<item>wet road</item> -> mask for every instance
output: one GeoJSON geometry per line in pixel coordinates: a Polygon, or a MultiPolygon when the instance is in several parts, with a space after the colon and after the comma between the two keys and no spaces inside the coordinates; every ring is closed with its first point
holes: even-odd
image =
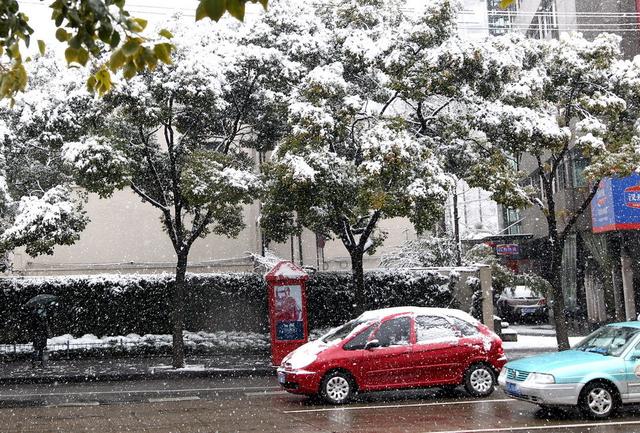
{"type": "Polygon", "coordinates": [[[23,385],[0,388],[0,432],[231,432],[363,433],[367,432],[474,433],[497,432],[640,432],[640,407],[628,407],[612,420],[595,422],[583,419],[575,412],[543,412],[533,405],[508,399],[499,390],[487,399],[469,399],[462,391],[446,394],[436,389],[430,390],[365,394],[347,406],[335,407],[302,397],[287,394],[279,390],[273,378],[245,378],[241,379],[200,379],[64,385],[23,385]]]}

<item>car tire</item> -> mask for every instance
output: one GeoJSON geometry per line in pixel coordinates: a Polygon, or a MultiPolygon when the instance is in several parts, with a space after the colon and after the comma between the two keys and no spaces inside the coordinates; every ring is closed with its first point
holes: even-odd
{"type": "Polygon", "coordinates": [[[320,388],[320,396],[328,403],[337,405],[347,403],[355,392],[355,383],[352,377],[347,373],[340,371],[334,371],[327,374],[322,381],[320,388]]]}
{"type": "Polygon", "coordinates": [[[464,386],[468,394],[475,397],[485,397],[492,394],[496,385],[496,378],[495,373],[491,367],[485,364],[474,364],[466,371],[464,379],[464,386]]]}
{"type": "Polygon", "coordinates": [[[581,412],[587,417],[593,419],[604,419],[608,418],[614,414],[618,407],[618,395],[617,391],[613,386],[603,382],[594,381],[596,382],[590,382],[584,386],[581,392],[578,404],[581,412]]]}

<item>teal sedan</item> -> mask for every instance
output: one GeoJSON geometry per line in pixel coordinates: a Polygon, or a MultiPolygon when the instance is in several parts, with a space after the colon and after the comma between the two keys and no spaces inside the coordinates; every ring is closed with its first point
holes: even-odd
{"type": "Polygon", "coordinates": [[[607,325],[594,332],[570,350],[521,359],[507,363],[501,372],[498,381],[508,396],[545,407],[566,406],[577,406],[587,417],[599,419],[610,417],[623,403],[640,403],[640,322],[624,322],[607,325]]]}

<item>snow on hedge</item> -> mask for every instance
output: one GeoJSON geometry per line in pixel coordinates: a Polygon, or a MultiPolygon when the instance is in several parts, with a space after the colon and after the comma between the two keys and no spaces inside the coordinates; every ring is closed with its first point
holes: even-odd
{"type": "MultiPolygon", "coordinates": [[[[79,337],[68,334],[48,338],[47,345],[49,352],[79,351],[94,350],[98,351],[118,348],[128,352],[148,348],[159,349],[172,347],[172,336],[167,334],[147,334],[143,335],[133,334],[122,336],[110,336],[98,337],[89,333],[79,337]]],[[[186,348],[215,352],[220,351],[226,352],[237,351],[246,351],[265,350],[270,347],[269,336],[265,334],[250,332],[224,331],[212,332],[193,332],[185,331],[183,335],[186,348]]],[[[32,352],[32,344],[17,344],[15,345],[0,345],[0,353],[6,354],[32,352]]]]}

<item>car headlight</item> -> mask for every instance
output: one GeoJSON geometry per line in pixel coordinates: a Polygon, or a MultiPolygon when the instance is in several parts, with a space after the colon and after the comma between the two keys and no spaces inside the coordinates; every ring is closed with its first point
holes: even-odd
{"type": "Polygon", "coordinates": [[[555,379],[553,375],[549,374],[539,373],[530,373],[526,380],[525,381],[526,383],[539,384],[553,384],[555,383],[555,379]]]}
{"type": "Polygon", "coordinates": [[[505,368],[503,368],[500,372],[498,378],[498,380],[505,380],[506,378],[507,373],[507,369],[505,368]]]}

